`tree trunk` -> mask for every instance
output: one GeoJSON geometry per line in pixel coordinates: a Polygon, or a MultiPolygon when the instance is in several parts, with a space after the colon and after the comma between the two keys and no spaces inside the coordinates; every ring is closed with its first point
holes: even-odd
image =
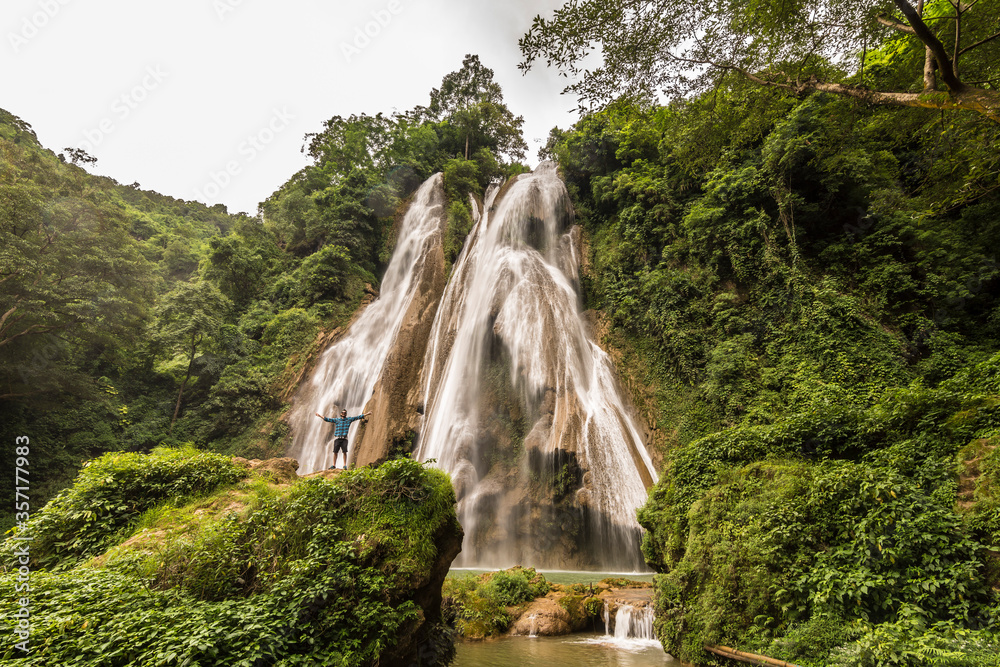
{"type": "Polygon", "coordinates": [[[936,64],[932,50],[928,47],[925,47],[925,59],[923,76],[924,80],[924,92],[930,92],[936,90],[937,86],[935,70],[936,64]]]}
{"type": "Polygon", "coordinates": [[[195,334],[192,334],[191,352],[187,372],[179,391],[174,414],[168,431],[168,435],[172,435],[172,430],[178,417],[182,402],[183,392],[192,373],[193,363],[195,357],[197,345],[196,341],[195,334]]]}
{"type": "Polygon", "coordinates": [[[465,160],[468,160],[469,154],[469,134],[467,133],[465,145],[465,160]]]}
{"type": "MultiPolygon", "coordinates": [[[[829,83],[813,80],[791,84],[768,80],[737,67],[727,67],[739,72],[755,83],[785,90],[796,95],[801,95],[811,91],[820,91],[862,100],[872,104],[894,105],[946,110],[955,110],[962,109],[977,112],[1000,124],[1000,91],[988,90],[961,84],[961,90],[937,91],[924,91],[919,93],[876,91],[838,83],[829,83]]],[[[937,62],[938,72],[943,70],[935,52],[934,57],[937,62]]]]}

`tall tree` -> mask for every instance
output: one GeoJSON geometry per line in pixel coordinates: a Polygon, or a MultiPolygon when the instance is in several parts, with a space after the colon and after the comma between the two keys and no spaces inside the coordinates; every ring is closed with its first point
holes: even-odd
{"type": "Polygon", "coordinates": [[[604,102],[622,94],[651,98],[663,92],[679,96],[712,88],[727,73],[735,73],[756,83],[796,94],[817,90],[862,99],[872,103],[947,109],[970,109],[1000,122],[1000,0],[920,0],[916,7],[907,0],[823,0],[816,2],[765,0],[749,3],[734,3],[721,0],[678,0],[669,3],[638,0],[571,0],[548,19],[537,16],[530,31],[520,40],[524,71],[539,59],[581,79],[567,88],[589,103],[604,102]],[[885,90],[873,90],[849,76],[859,73],[870,50],[894,37],[904,38],[902,60],[912,64],[912,80],[885,90]],[[584,71],[583,60],[600,45],[604,59],[603,66],[584,71]]]}
{"type": "Polygon", "coordinates": [[[152,331],[153,339],[165,346],[168,351],[174,354],[184,354],[187,358],[187,369],[179,389],[170,428],[171,432],[179,415],[186,386],[191,377],[198,352],[204,348],[221,329],[225,316],[232,305],[213,283],[206,281],[195,283],[180,282],[171,292],[164,296],[157,308],[157,320],[152,331]]]}
{"type": "Polygon", "coordinates": [[[523,116],[515,117],[505,104],[501,87],[494,79],[494,71],[484,66],[477,55],[469,54],[464,58],[462,68],[445,76],[440,87],[432,90],[429,106],[425,109],[418,109],[434,120],[447,121],[459,128],[464,140],[464,156],[466,160],[477,148],[485,146],[498,155],[513,160],[523,159],[527,146],[522,137],[523,116]]]}

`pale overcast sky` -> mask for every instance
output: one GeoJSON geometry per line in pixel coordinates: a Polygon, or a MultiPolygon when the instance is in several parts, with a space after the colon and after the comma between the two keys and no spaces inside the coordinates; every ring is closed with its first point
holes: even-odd
{"type": "Polygon", "coordinates": [[[563,0],[485,2],[481,0],[382,0],[347,2],[320,0],[4,0],[0,16],[0,106],[31,124],[45,146],[59,153],[64,147],[82,147],[99,159],[90,171],[180,198],[226,204],[230,211],[256,212],[257,205],[308,162],[300,151],[305,133],[321,130],[323,121],[335,115],[403,111],[428,102],[429,93],[447,73],[459,69],[465,53],[475,53],[494,72],[512,112],[524,116],[529,163],[535,165],[537,148],[553,126],[568,127],[576,119],[574,98],[559,94],[568,81],[540,65],[524,77],[516,67],[521,58],[517,44],[536,14],[550,15],[563,0]]]}

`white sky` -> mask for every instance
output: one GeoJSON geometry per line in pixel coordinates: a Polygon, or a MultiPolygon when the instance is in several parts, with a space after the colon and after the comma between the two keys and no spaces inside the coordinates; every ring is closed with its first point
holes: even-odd
{"type": "Polygon", "coordinates": [[[321,130],[323,121],[335,115],[403,111],[426,102],[445,74],[459,69],[465,53],[476,53],[493,72],[513,113],[524,116],[529,165],[537,163],[536,151],[554,125],[566,128],[576,120],[574,97],[560,95],[568,80],[538,64],[526,77],[516,68],[521,56],[516,41],[527,31],[535,14],[549,15],[563,0],[365,0],[354,2],[314,0],[4,0],[0,15],[0,106],[31,124],[46,148],[82,147],[100,160],[90,171],[180,198],[226,204],[231,212],[250,211],[309,161],[300,151],[304,134],[321,130]],[[356,48],[357,32],[380,17],[384,25],[368,25],[374,36],[355,53],[345,54],[344,45],[356,48]]]}

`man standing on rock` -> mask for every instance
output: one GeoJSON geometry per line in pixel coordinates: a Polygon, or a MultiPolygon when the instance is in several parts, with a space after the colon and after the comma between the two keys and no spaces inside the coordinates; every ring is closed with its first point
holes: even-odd
{"type": "Polygon", "coordinates": [[[337,469],[336,465],[338,453],[342,449],[344,456],[344,465],[343,469],[347,470],[348,460],[348,436],[351,423],[372,414],[371,412],[352,417],[347,417],[347,410],[342,410],[339,418],[328,418],[321,415],[317,412],[316,416],[335,425],[334,436],[334,461],[330,469],[337,469]]]}

